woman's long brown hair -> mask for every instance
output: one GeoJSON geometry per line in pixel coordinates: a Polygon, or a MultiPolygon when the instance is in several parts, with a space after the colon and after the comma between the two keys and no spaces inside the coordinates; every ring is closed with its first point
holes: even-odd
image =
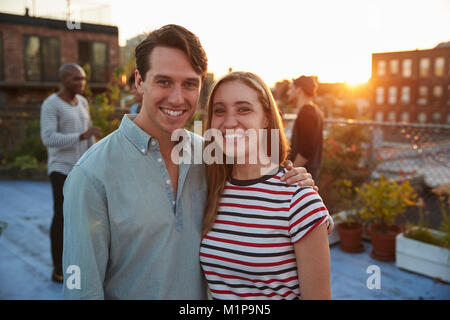
{"type": "MultiPolygon", "coordinates": [[[[236,71],[229,73],[216,82],[212,88],[209,97],[207,105],[207,120],[205,130],[211,129],[211,126],[214,94],[221,85],[228,82],[239,81],[250,87],[257,92],[259,100],[262,105],[267,117],[269,123],[267,132],[268,150],[271,150],[270,142],[271,138],[270,134],[272,129],[279,129],[279,164],[283,163],[287,157],[289,146],[288,140],[286,138],[284,131],[281,115],[270,90],[261,78],[253,73],[236,71]]],[[[203,223],[203,235],[209,232],[214,224],[221,196],[223,192],[226,183],[231,177],[233,166],[230,164],[226,164],[225,157],[222,165],[214,163],[206,166],[206,177],[208,189],[207,198],[203,223]]],[[[212,142],[207,140],[205,147],[212,142]]]]}

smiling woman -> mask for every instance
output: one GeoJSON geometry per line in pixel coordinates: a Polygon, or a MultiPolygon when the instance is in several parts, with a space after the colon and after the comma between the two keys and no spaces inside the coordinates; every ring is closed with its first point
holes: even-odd
{"type": "MultiPolygon", "coordinates": [[[[203,237],[200,250],[200,261],[213,298],[220,299],[300,299],[330,299],[330,268],[327,229],[332,230],[332,220],[320,197],[313,189],[283,183],[280,178],[286,169],[280,165],[287,157],[288,147],[279,111],[270,90],[260,77],[248,72],[232,72],[220,79],[212,88],[209,99],[206,130],[215,129],[220,132],[225,154],[237,158],[243,154],[245,162],[206,164],[206,173],[208,192],[205,211],[203,237]],[[268,174],[262,174],[263,162],[249,163],[248,158],[252,152],[246,132],[261,129],[280,131],[275,145],[279,148],[278,158],[269,162],[269,167],[276,169],[268,174]],[[238,148],[241,140],[246,140],[243,148],[238,148]]],[[[265,144],[257,146],[267,150],[265,144]]]]}

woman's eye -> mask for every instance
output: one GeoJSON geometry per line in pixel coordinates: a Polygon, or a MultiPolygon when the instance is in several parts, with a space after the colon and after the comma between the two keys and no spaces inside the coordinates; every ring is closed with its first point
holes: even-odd
{"type": "Polygon", "coordinates": [[[250,108],[246,107],[241,107],[240,109],[239,107],[239,112],[244,113],[251,111],[250,108]]]}
{"type": "Polygon", "coordinates": [[[224,109],[217,108],[215,109],[214,110],[214,114],[219,115],[224,113],[225,112],[224,109]]]}

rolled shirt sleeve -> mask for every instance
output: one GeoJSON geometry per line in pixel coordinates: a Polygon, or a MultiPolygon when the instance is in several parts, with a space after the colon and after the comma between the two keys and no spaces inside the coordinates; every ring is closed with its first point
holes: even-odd
{"type": "Polygon", "coordinates": [[[103,286],[109,254],[110,232],[104,188],[99,182],[80,167],[75,166],[65,182],[64,189],[64,237],[63,262],[64,278],[63,298],[68,299],[104,299],[104,290],[103,286]],[[78,266],[80,273],[80,288],[73,288],[67,284],[71,274],[66,272],[70,266],[78,266]]]}

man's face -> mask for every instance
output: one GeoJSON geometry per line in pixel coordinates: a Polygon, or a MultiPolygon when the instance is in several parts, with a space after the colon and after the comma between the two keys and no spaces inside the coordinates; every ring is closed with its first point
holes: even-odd
{"type": "Polygon", "coordinates": [[[62,80],[62,82],[65,88],[71,92],[77,94],[82,94],[85,88],[86,82],[86,76],[84,71],[80,68],[71,68],[67,74],[62,80]]]}
{"type": "Polygon", "coordinates": [[[184,52],[178,49],[165,47],[155,47],[150,55],[150,69],[148,70],[144,82],[141,76],[136,71],[136,83],[138,92],[143,96],[142,104],[145,120],[144,129],[148,129],[150,134],[157,137],[169,135],[176,129],[184,127],[185,123],[190,119],[195,111],[198,101],[201,85],[201,76],[195,72],[184,52]]]}

